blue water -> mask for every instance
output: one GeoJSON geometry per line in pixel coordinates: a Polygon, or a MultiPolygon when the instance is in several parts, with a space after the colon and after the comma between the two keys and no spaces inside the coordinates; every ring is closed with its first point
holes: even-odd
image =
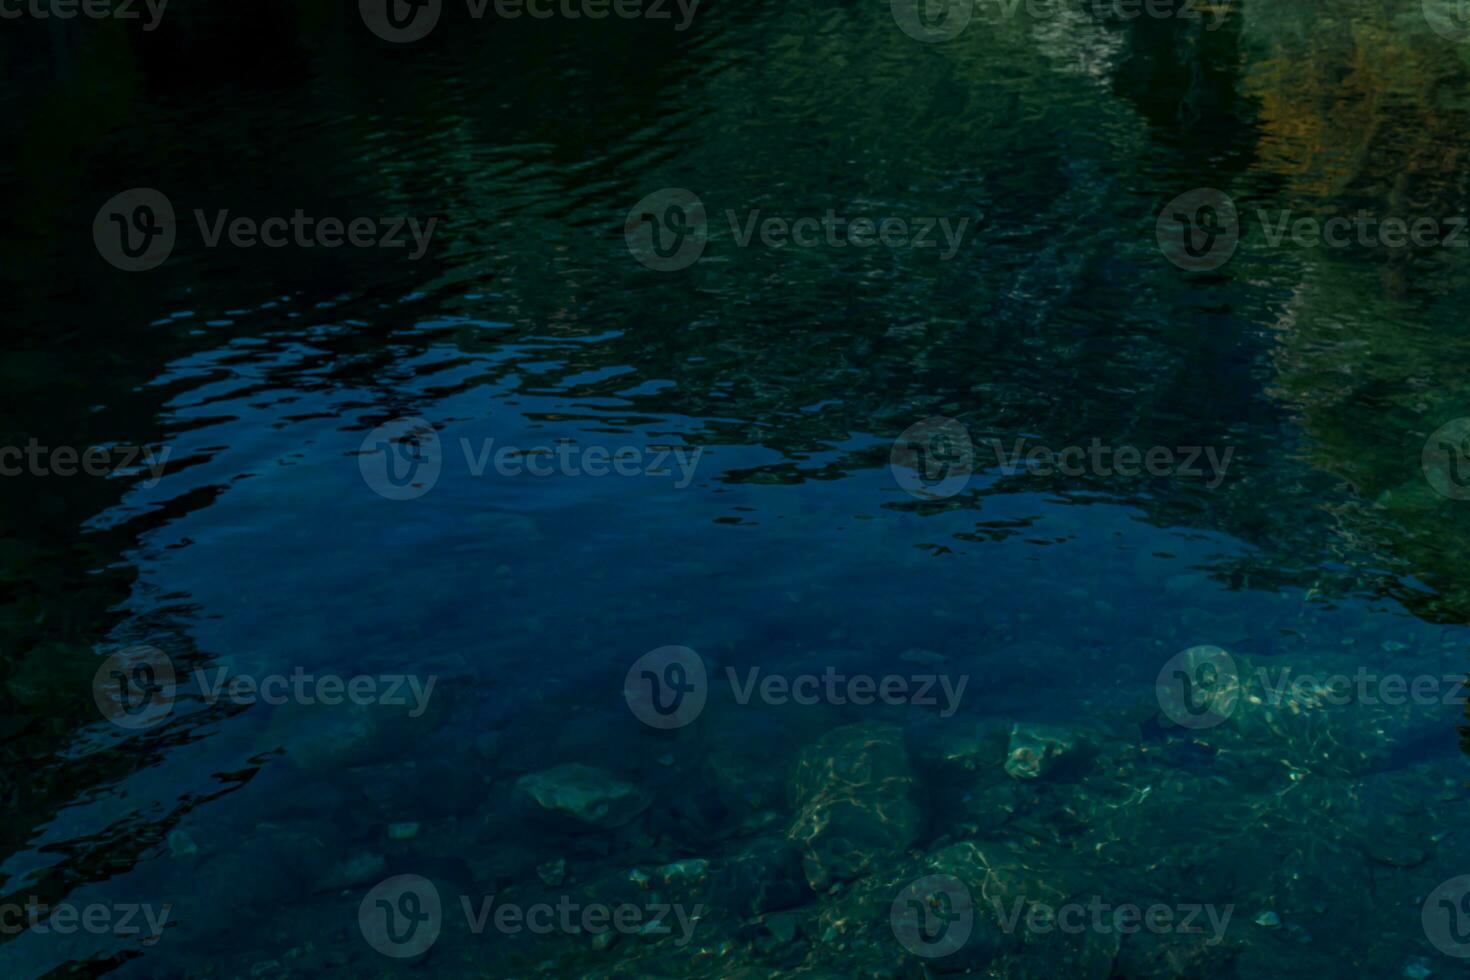
{"type": "MultiPolygon", "coordinates": [[[[168,10],[154,32],[121,22],[6,21],[4,186],[5,446],[148,447],[165,467],[74,478],[29,469],[0,481],[5,527],[0,972],[13,977],[577,976],[1436,977],[1466,974],[1464,677],[1470,585],[1459,559],[1470,507],[1442,480],[1466,459],[1466,417],[1465,253],[1452,246],[1323,248],[1270,240],[1266,216],[1428,218],[1449,229],[1466,212],[1465,46],[1417,3],[1269,5],[1241,0],[1218,28],[1065,4],[979,19],[943,44],[905,36],[888,5],[708,5],[684,32],[653,20],[468,20],[455,8],[429,38],[401,46],[375,39],[355,10],[312,5],[168,10]],[[288,217],[298,208],[316,216],[437,218],[423,258],[381,248],[207,246],[192,213],[288,217]],[[951,257],[923,247],[741,244],[747,222],[828,214],[966,223],[951,257]],[[98,206],[134,186],[161,190],[178,215],[178,244],[157,269],[121,272],[90,235],[98,206]],[[308,676],[417,682],[423,712],[208,697],[200,679],[308,676]],[[1179,268],[1156,237],[1161,208],[1196,187],[1227,194],[1243,222],[1237,253],[1216,269],[1179,268]],[[689,933],[476,927],[469,909],[499,904],[697,908],[689,933]],[[670,187],[697,194],[708,216],[704,254],[679,270],[648,269],[624,233],[635,203],[670,187]],[[754,677],[943,678],[958,696],[935,703],[740,702],[754,677]],[[1180,725],[1159,686],[1196,647],[1222,649],[1246,686],[1218,725],[1180,725]],[[116,724],[98,708],[109,656],[140,648],[175,672],[164,714],[145,725],[116,724]],[[697,716],[667,730],[640,721],[639,658],[673,645],[702,665],[697,716]],[[1225,915],[1220,929],[1007,926],[1007,908],[1082,908],[1092,901],[1225,915]],[[994,455],[995,451],[1099,445],[1198,457],[1199,472],[1059,471],[994,455]],[[958,426],[974,452],[916,493],[904,433],[916,424],[958,426]],[[442,904],[423,950],[388,942],[431,891],[442,904]],[[71,931],[44,917],[12,929],[30,899],[100,923],[71,931]],[[593,778],[604,810],[535,796],[541,785],[575,796],[593,778]],[[1335,703],[1316,680],[1359,677],[1356,699],[1335,703]],[[1050,741],[1059,754],[1026,771],[1031,746],[1050,741]]],[[[688,678],[655,669],[657,702],[688,678]]]]}

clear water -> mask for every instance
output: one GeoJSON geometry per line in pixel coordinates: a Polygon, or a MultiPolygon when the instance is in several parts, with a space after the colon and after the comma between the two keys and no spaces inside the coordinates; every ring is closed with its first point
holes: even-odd
{"type": "Polygon", "coordinates": [[[1422,461],[1433,432],[1470,412],[1466,253],[1453,246],[1315,248],[1269,238],[1278,218],[1454,219],[1470,212],[1467,51],[1415,2],[1263,4],[1233,4],[1222,25],[1101,14],[1090,5],[984,6],[953,41],[925,45],[904,34],[887,4],[708,4],[684,32],[652,20],[446,20],[423,42],[380,43],[351,8],[284,4],[168,10],[155,32],[124,23],[6,22],[4,445],[167,447],[162,475],[6,477],[0,904],[106,908],[107,928],[13,928],[0,935],[0,970],[12,977],[485,976],[1463,976],[1467,774],[1460,749],[1470,584],[1461,560],[1470,504],[1437,491],[1422,461]],[[261,217],[437,217],[428,250],[206,247],[192,211],[261,217]],[[1261,704],[1259,683],[1216,726],[1179,727],[1155,685],[1178,653],[1219,646],[1244,679],[1371,677],[1343,704],[1312,685],[1261,704]],[[423,715],[206,698],[198,675],[433,678],[423,715]],[[740,244],[752,212],[790,220],[842,216],[967,222],[955,249],[740,244]],[[132,186],[163,190],[179,214],[178,246],[158,269],[126,274],[102,261],[90,231],[99,205],[132,186]],[[965,686],[953,704],[802,704],[738,698],[752,668],[758,676],[937,677],[965,686]],[[495,904],[698,908],[689,934],[474,928],[463,910],[495,904]],[[1155,225],[1166,202],[1199,187],[1229,195],[1244,228],[1236,254],[1218,270],[1182,270],[1160,249],[1155,225]],[[674,272],[645,268],[624,239],[629,209],[661,188],[688,188],[705,204],[709,238],[700,260],[674,272]],[[624,681],[641,656],[672,644],[696,651],[709,675],[703,712],[668,731],[640,723],[624,681]],[[139,728],[109,724],[92,697],[101,661],[140,644],[161,652],[179,675],[168,715],[139,728]],[[1221,473],[1042,472],[995,456],[1021,445],[1230,453],[1221,473]],[[973,441],[973,470],[955,494],[908,493],[913,471],[890,461],[902,432],[932,417],[956,420],[973,441]],[[431,948],[386,956],[364,935],[380,886],[404,874],[429,882],[444,905],[431,948]],[[1005,913],[1094,902],[1229,914],[1220,929],[1036,928],[1005,913]],[[375,428],[406,416],[434,427],[436,476],[410,500],[377,492],[375,428]],[[571,762],[640,800],[636,816],[580,822],[527,798],[538,777],[571,762]],[[904,943],[905,897],[936,913],[934,874],[967,887],[976,919],[964,948],[943,957],[904,943]],[[1014,764],[1034,733],[1071,744],[1058,766],[1025,779],[1014,764]],[[583,473],[589,446],[637,460],[637,475],[583,473]],[[546,448],[544,475],[484,459],[546,448]],[[131,904],[142,934],[112,927],[131,904]],[[154,942],[143,911],[168,911],[154,942]]]}

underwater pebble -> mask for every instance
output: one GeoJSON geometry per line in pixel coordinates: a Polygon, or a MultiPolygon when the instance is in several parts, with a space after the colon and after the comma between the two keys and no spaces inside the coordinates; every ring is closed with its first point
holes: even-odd
{"type": "Polygon", "coordinates": [[[399,822],[390,824],[387,828],[387,835],[389,839],[397,841],[409,840],[418,836],[420,829],[419,822],[399,822]]]}
{"type": "Polygon", "coordinates": [[[1406,965],[1403,971],[1403,976],[1411,980],[1426,980],[1434,974],[1425,959],[1421,958],[1417,958],[1406,965]]]}
{"type": "Polygon", "coordinates": [[[1275,928],[1280,926],[1281,922],[1278,914],[1273,911],[1264,911],[1257,916],[1254,920],[1255,924],[1268,928],[1275,928]]]}
{"type": "Polygon", "coordinates": [[[734,855],[719,880],[721,902],[725,906],[756,914],[787,908],[801,904],[807,895],[807,886],[797,854],[785,838],[770,836],[757,839],[734,855]]]}
{"type": "Polygon", "coordinates": [[[604,770],[578,763],[569,763],[522,777],[517,783],[517,789],[537,806],[541,812],[563,816],[587,828],[610,829],[625,825],[651,805],[652,797],[640,787],[623,780],[604,770]]]}
{"type": "Polygon", "coordinates": [[[168,834],[167,843],[171,857],[180,858],[198,856],[198,845],[186,831],[175,829],[168,834]]]}
{"type": "Polygon", "coordinates": [[[656,868],[653,873],[654,878],[666,885],[703,881],[707,877],[709,868],[709,861],[704,859],[690,859],[672,863],[656,868]]]}
{"type": "Polygon", "coordinates": [[[387,861],[383,856],[372,853],[360,853],[334,866],[324,877],[318,887],[322,890],[350,888],[373,881],[381,876],[387,865],[387,861]]]}
{"type": "Polygon", "coordinates": [[[1016,724],[1011,733],[1004,770],[1010,777],[1017,779],[1037,779],[1054,770],[1059,763],[1075,755],[1078,745],[1077,738],[1065,730],[1054,726],[1016,724]]]}

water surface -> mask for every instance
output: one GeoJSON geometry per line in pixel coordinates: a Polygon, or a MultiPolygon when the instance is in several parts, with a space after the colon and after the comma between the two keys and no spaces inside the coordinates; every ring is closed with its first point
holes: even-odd
{"type": "Polygon", "coordinates": [[[1460,561],[1470,504],[1437,491],[1422,462],[1431,433],[1467,414],[1466,252],[1452,245],[1307,247],[1266,234],[1280,218],[1433,219],[1447,229],[1467,210],[1466,46],[1433,30],[1418,3],[1234,4],[1221,24],[1100,15],[1091,5],[982,6],[959,37],[929,45],[904,34],[887,4],[711,4],[683,31],[653,20],[472,20],[455,10],[422,42],[381,43],[352,9],[278,4],[169,10],[155,32],[122,23],[8,21],[5,182],[6,445],[166,447],[165,467],[98,478],[25,474],[5,479],[4,823],[0,887],[8,903],[170,907],[163,936],[27,928],[0,944],[6,976],[924,975],[924,969],[1009,976],[1456,976],[1461,890],[1435,891],[1467,870],[1460,724],[1470,583],[1460,561]],[[193,213],[437,219],[428,249],[207,246],[193,213]],[[500,902],[701,906],[691,936],[472,931],[459,906],[494,894],[500,902]],[[301,674],[435,679],[422,715],[209,699],[197,678],[301,674]],[[1222,933],[1003,930],[991,899],[1061,905],[1102,901],[1234,910],[1222,933]],[[956,705],[739,704],[737,684],[758,675],[939,676],[966,683],[956,705]],[[179,214],[177,247],[159,268],[130,275],[103,262],[90,232],[99,206],[133,186],[163,191],[179,214]],[[917,956],[894,931],[889,908],[909,882],[949,874],[974,892],[978,937],[950,957],[917,956]],[[179,675],[171,712],[157,724],[127,729],[100,718],[91,685],[103,658],[141,644],[163,653],[179,675]],[[1160,247],[1155,224],[1168,201],[1201,187],[1229,195],[1244,229],[1235,256],[1215,270],[1180,269],[1160,247]],[[1252,689],[1219,725],[1174,725],[1155,687],[1173,656],[1202,645],[1224,649],[1252,689]],[[630,712],[624,675],[649,650],[696,650],[709,675],[706,708],[686,726],[660,731],[630,712]],[[966,229],[952,248],[741,243],[750,222],[831,215],[966,229]],[[708,240],[698,262],[666,272],[640,264],[623,232],[634,204],[673,187],[703,202],[708,240]],[[374,887],[401,874],[431,881],[445,908],[436,942],[419,956],[386,957],[362,934],[374,887]],[[647,806],[613,828],[558,821],[527,799],[527,779],[575,762],[633,790],[647,806]],[[912,492],[912,470],[891,465],[896,439],[927,419],[953,420],[972,440],[972,471],[956,493],[912,492]],[[1167,450],[1180,466],[1162,473],[1049,472],[995,452],[1092,445],[1167,450]],[[1313,684],[1264,704],[1259,681],[1306,675],[1434,680],[1420,697],[1337,704],[1313,684]],[[434,431],[418,493],[401,493],[371,475],[411,418],[434,431]],[[1001,766],[1034,732],[1070,739],[1066,765],[1026,780],[1001,766]],[[630,472],[586,473],[589,448],[626,459],[630,472]]]}

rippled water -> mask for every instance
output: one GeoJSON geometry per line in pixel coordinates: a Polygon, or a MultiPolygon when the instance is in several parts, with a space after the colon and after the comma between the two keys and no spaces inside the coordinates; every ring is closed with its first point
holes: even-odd
{"type": "Polygon", "coordinates": [[[916,41],[886,4],[700,4],[692,19],[471,19],[453,5],[423,41],[380,42],[352,8],[278,3],[167,9],[155,31],[127,21],[4,20],[4,116],[5,447],[149,449],[106,477],[20,470],[0,481],[5,529],[0,969],[8,976],[926,976],[1459,976],[1470,953],[1463,706],[1470,582],[1464,568],[1467,378],[1467,245],[1470,52],[1437,4],[1239,1],[1212,21],[1128,16],[1090,3],[982,4],[952,40],[916,41]],[[435,219],[425,248],[208,245],[207,226],[239,217],[435,219]],[[476,928],[465,903],[696,908],[687,934],[476,928]],[[98,254],[97,209],[129,188],[155,188],[176,211],[177,244],[157,269],[125,273],[98,254]],[[211,682],[305,675],[398,684],[414,708],[341,708],[210,694],[211,682]],[[1235,254],[1217,268],[1181,268],[1166,204],[1201,187],[1229,198],[1241,229],[1235,254]],[[1100,903],[1226,914],[1220,929],[1005,926],[1009,910],[1100,903]],[[93,696],[118,655],[175,671],[164,713],[109,724],[93,696]],[[928,230],[933,248],[807,235],[804,246],[745,237],[769,217],[813,229],[829,215],[928,230]],[[686,264],[641,250],[640,209],[667,223],[671,188],[702,203],[704,252],[686,264]],[[1354,216],[1434,226],[1434,243],[1314,245],[1280,229],[1354,216]],[[828,675],[932,683],[933,703],[859,704],[828,675]],[[431,947],[407,956],[389,940],[428,892],[443,902],[431,947]],[[705,703],[657,728],[647,710],[689,682],[705,703]],[[968,942],[952,953],[928,943],[961,917],[954,882],[974,901],[968,942]],[[31,901],[100,915],[95,929],[21,916],[31,901]],[[1179,678],[1232,696],[1201,723],[1179,678]],[[748,682],[815,677],[810,705],[748,682]],[[591,779],[604,809],[568,816],[566,799],[591,779]],[[1065,471],[1028,451],[1074,448],[1065,471]]]}

